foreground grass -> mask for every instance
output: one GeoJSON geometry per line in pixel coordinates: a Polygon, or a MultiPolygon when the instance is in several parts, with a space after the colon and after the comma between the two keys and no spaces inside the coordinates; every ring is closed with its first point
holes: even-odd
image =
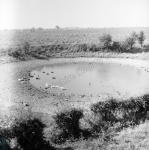
{"type": "Polygon", "coordinates": [[[107,142],[105,141],[101,138],[91,139],[83,141],[79,140],[81,141],[74,143],[75,150],[148,150],[149,148],[149,127],[149,123],[147,120],[146,122],[135,127],[134,128],[130,127],[121,131],[122,132],[115,133],[113,134],[113,138],[112,140],[107,142]]]}
{"type": "MultiPolygon", "coordinates": [[[[73,108],[65,109],[57,112],[53,117],[46,120],[46,124],[42,125],[42,117],[32,116],[32,112],[28,112],[26,108],[22,114],[19,113],[21,118],[14,122],[13,126],[5,128],[9,130],[10,135],[6,136],[9,139],[13,138],[18,140],[22,146],[21,141],[25,141],[27,146],[27,148],[23,148],[23,150],[31,150],[29,146],[35,147],[39,145],[41,150],[43,146],[48,147],[50,146],[46,141],[49,141],[50,145],[52,141],[55,145],[53,150],[59,149],[60,150],[64,149],[69,150],[75,149],[76,150],[94,150],[103,149],[107,150],[131,149],[137,150],[148,149],[148,144],[149,132],[148,128],[149,122],[148,123],[149,117],[148,113],[149,111],[149,95],[147,94],[142,96],[121,101],[117,101],[116,99],[109,99],[105,101],[101,101],[91,105],[89,111],[93,111],[89,115],[85,115],[84,110],[73,108]],[[40,135],[36,136],[37,132],[40,128],[40,135]],[[44,136],[47,140],[42,142],[42,140],[44,136]],[[39,118],[39,121],[34,119],[35,118],[39,118]],[[31,122],[35,120],[35,124],[31,122]],[[90,133],[88,134],[82,134],[84,133],[90,133]],[[60,143],[56,140],[60,140],[60,143]],[[21,120],[24,118],[26,120],[21,120]],[[31,142],[31,137],[33,142],[31,142]],[[32,118],[33,120],[29,120],[32,118]]],[[[0,128],[0,134],[3,136],[2,132],[4,128],[0,128]]],[[[8,125],[8,120],[5,124],[8,125]]],[[[23,109],[20,110],[23,111],[23,109]]]]}
{"type": "Polygon", "coordinates": [[[107,149],[112,150],[148,150],[149,148],[149,122],[147,121],[144,123],[139,125],[134,128],[128,128],[124,130],[123,130],[117,134],[114,138],[114,142],[108,145],[107,149]]]}
{"type": "MultiPolygon", "coordinates": [[[[60,140],[61,147],[68,146],[72,147],[77,150],[81,150],[112,149],[121,149],[123,142],[121,144],[121,139],[124,137],[119,137],[125,133],[126,139],[126,144],[128,144],[127,139],[129,140],[129,132],[125,131],[132,131],[136,135],[138,135],[138,137],[133,136],[132,139],[137,138],[131,142],[135,145],[135,140],[140,139],[145,135],[146,141],[148,138],[149,130],[144,130],[144,125],[146,128],[149,124],[147,120],[149,119],[148,113],[149,109],[148,105],[149,101],[149,95],[143,95],[142,97],[132,98],[128,100],[122,101],[118,101],[114,99],[110,99],[106,101],[96,103],[91,105],[91,109],[92,113],[89,115],[82,114],[82,111],[78,109],[63,110],[56,115],[56,127],[55,124],[53,129],[50,125],[45,131],[45,137],[50,141],[52,140],[56,144],[60,143],[56,139],[60,140]],[[88,134],[81,134],[83,133],[90,133],[88,134]],[[65,137],[62,140],[61,137],[65,137]],[[141,133],[141,128],[143,130],[141,133]],[[53,137],[50,135],[54,135],[53,137]],[[118,148],[115,146],[119,146],[118,148]],[[120,141],[116,141],[119,140],[120,138],[120,141]]],[[[140,145],[140,149],[145,147],[140,145]]],[[[134,134],[130,133],[131,137],[134,134]]]]}
{"type": "Polygon", "coordinates": [[[53,150],[73,150],[71,149],[80,150],[96,150],[101,149],[110,150],[129,149],[140,150],[148,148],[149,130],[148,128],[149,122],[148,123],[149,117],[148,113],[149,111],[149,93],[139,97],[127,99],[128,100],[119,101],[113,98],[109,99],[105,101],[100,101],[91,105],[90,109],[88,114],[85,114],[84,110],[76,108],[69,108],[61,110],[56,113],[43,124],[42,118],[44,117],[33,116],[33,112],[29,111],[26,109],[21,109],[18,118],[11,119],[6,122],[5,126],[0,128],[0,137],[7,141],[8,145],[12,146],[10,142],[15,139],[17,148],[12,150],[44,150],[48,149],[53,150]],[[12,121],[10,126],[8,126],[9,121],[12,121]]]}

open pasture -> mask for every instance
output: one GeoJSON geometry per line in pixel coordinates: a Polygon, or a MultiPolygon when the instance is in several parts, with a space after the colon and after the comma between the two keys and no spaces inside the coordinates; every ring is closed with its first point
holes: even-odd
{"type": "Polygon", "coordinates": [[[58,29],[60,30],[52,29],[48,29],[38,30],[32,31],[31,29],[21,30],[14,30],[10,31],[6,30],[4,31],[0,31],[0,49],[14,48],[21,47],[24,42],[28,42],[33,46],[49,45],[54,44],[80,44],[84,43],[89,44],[98,44],[99,42],[99,36],[100,36],[105,33],[110,34],[112,35],[113,41],[121,41],[125,40],[134,30],[137,33],[141,32],[139,31],[144,31],[145,33],[146,39],[144,43],[144,44],[148,44],[149,42],[149,28],[144,28],[139,27],[141,28],[97,28],[77,29],[58,29]]]}

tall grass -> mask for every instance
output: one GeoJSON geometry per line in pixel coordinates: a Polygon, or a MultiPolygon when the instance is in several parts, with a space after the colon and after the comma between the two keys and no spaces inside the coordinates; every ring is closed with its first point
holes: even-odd
{"type": "MultiPolygon", "coordinates": [[[[144,122],[148,119],[149,103],[149,95],[145,93],[145,95],[138,97],[135,98],[131,98],[127,100],[120,101],[113,98],[110,99],[105,101],[101,101],[91,105],[90,109],[92,113],[89,117],[85,117],[82,110],[74,109],[74,108],[66,111],[66,110],[63,111],[58,113],[54,118],[57,126],[56,126],[58,130],[56,139],[53,139],[54,143],[62,143],[66,141],[67,138],[67,140],[74,139],[80,139],[80,134],[84,138],[92,137],[96,137],[100,134],[104,133],[106,138],[111,138],[107,136],[111,130],[115,132],[117,132],[129,127],[134,127],[139,124],[144,122]],[[80,121],[83,119],[81,118],[85,119],[85,125],[81,127],[80,121]],[[86,126],[90,126],[89,127],[86,131],[86,126]]],[[[56,135],[55,133],[54,136],[56,135]]]]}
{"type": "MultiPolygon", "coordinates": [[[[149,93],[142,96],[121,101],[113,98],[105,101],[101,101],[91,105],[90,108],[90,116],[85,117],[82,109],[75,108],[71,108],[66,110],[63,110],[57,113],[53,117],[55,124],[51,131],[46,134],[51,134],[50,140],[46,138],[43,131],[47,126],[40,120],[35,117],[24,117],[24,119],[16,119],[10,127],[0,129],[0,136],[8,141],[6,145],[9,147],[9,142],[12,139],[16,139],[17,145],[16,143],[15,148],[19,150],[21,149],[26,150],[38,150],[51,149],[55,150],[55,147],[51,143],[59,144],[64,143],[67,141],[74,141],[82,139],[95,138],[101,138],[106,142],[110,141],[114,133],[121,131],[129,127],[135,127],[135,126],[145,122],[149,118],[148,114],[149,110],[149,93]],[[82,118],[86,123],[81,125],[82,118]],[[49,140],[50,142],[46,141],[49,140]]],[[[48,127],[51,128],[52,126],[48,127]]]]}

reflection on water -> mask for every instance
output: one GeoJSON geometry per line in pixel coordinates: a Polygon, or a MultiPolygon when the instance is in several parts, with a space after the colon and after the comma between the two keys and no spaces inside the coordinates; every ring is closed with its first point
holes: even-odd
{"type": "Polygon", "coordinates": [[[91,65],[88,63],[83,63],[81,64],[63,64],[55,65],[43,68],[40,70],[35,70],[31,72],[31,76],[32,76],[30,81],[35,87],[43,89],[50,92],[81,95],[97,95],[102,93],[115,94],[125,94],[127,93],[132,94],[136,94],[140,92],[146,91],[149,87],[149,74],[146,72],[140,69],[136,69],[125,66],[116,65],[112,64],[101,64],[97,66],[91,67],[85,67],[91,65]]]}

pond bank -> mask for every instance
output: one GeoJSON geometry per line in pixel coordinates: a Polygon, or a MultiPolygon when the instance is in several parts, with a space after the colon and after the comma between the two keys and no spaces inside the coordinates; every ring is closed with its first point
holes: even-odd
{"type": "MultiPolygon", "coordinates": [[[[92,62],[96,60],[100,60],[100,62],[107,63],[112,63],[122,65],[127,65],[131,67],[140,68],[148,72],[149,70],[149,61],[145,60],[133,59],[111,58],[67,58],[61,59],[63,58],[56,58],[58,59],[42,60],[34,60],[30,61],[18,62],[3,64],[0,65],[0,86],[0,107],[2,112],[6,112],[3,110],[8,110],[8,107],[9,108],[13,109],[15,105],[21,105],[21,102],[24,102],[29,103],[33,105],[33,109],[38,112],[41,112],[50,114],[57,109],[56,103],[61,102],[58,100],[62,100],[66,99],[66,97],[62,97],[55,95],[50,96],[52,95],[47,94],[43,91],[41,91],[34,87],[28,82],[26,82],[22,84],[18,80],[19,78],[23,78],[24,77],[29,78],[28,74],[31,71],[38,68],[42,68],[44,66],[52,64],[63,63],[71,63],[88,62],[92,62]]],[[[76,100],[76,98],[72,97],[73,101],[76,100]]],[[[92,98],[92,101],[96,101],[96,100],[92,98]]],[[[76,106],[78,102],[78,101],[75,102],[76,106]]],[[[81,98],[77,98],[79,101],[81,98]]],[[[89,102],[88,105],[90,104],[89,102]]]]}

